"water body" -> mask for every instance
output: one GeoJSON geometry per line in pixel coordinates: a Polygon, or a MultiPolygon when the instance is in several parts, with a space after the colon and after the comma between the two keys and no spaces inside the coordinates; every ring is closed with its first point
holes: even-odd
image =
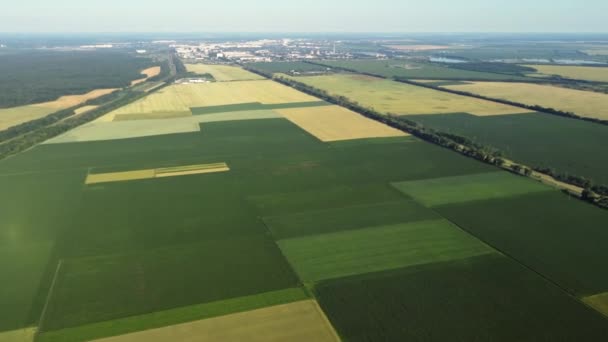
{"type": "Polygon", "coordinates": [[[468,61],[466,60],[458,59],[454,58],[442,57],[430,57],[430,61],[432,62],[443,63],[455,63],[453,64],[462,63],[468,63],[468,61]]]}

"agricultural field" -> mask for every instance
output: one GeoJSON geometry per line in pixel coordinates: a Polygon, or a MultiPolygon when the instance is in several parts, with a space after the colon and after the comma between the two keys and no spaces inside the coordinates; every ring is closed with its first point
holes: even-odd
{"type": "Polygon", "coordinates": [[[608,127],[593,123],[570,119],[542,113],[523,114],[486,117],[482,118],[468,114],[426,115],[408,116],[408,118],[430,128],[467,137],[479,143],[497,148],[512,160],[517,160],[531,166],[546,167],[552,168],[561,172],[582,176],[598,184],[608,184],[608,176],[605,171],[608,166],[608,156],[605,152],[604,143],[608,137],[608,127]],[[567,132],[568,139],[564,139],[564,132],[567,132]]]}
{"type": "Polygon", "coordinates": [[[261,80],[265,78],[235,66],[214,64],[186,64],[185,66],[188,72],[204,75],[205,74],[211,74],[215,80],[220,82],[229,81],[261,80]]]}
{"type": "Polygon", "coordinates": [[[347,140],[370,138],[393,137],[406,136],[403,132],[379,123],[344,108],[336,106],[323,106],[325,107],[305,108],[280,109],[276,111],[286,118],[324,142],[332,141],[347,140]]]}
{"type": "Polygon", "coordinates": [[[165,115],[169,113],[186,116],[191,115],[191,107],[204,107],[257,102],[265,104],[279,104],[284,103],[318,101],[317,99],[277,83],[268,80],[262,81],[220,82],[205,84],[178,84],[167,87],[147,97],[110,113],[99,120],[112,121],[117,115],[133,114],[161,114],[165,115]]]}
{"type": "Polygon", "coordinates": [[[397,77],[401,77],[411,79],[464,80],[518,80],[523,81],[529,79],[522,76],[458,69],[431,63],[427,63],[411,60],[351,60],[347,61],[323,61],[322,63],[330,67],[337,67],[390,78],[397,77]]]}
{"type": "Polygon", "coordinates": [[[563,111],[570,112],[583,117],[602,119],[608,120],[608,94],[598,93],[564,88],[555,86],[524,83],[479,82],[469,84],[463,85],[446,86],[446,88],[478,94],[493,98],[508,100],[529,105],[539,105],[544,107],[557,109],[563,111]]]}
{"type": "Polygon", "coordinates": [[[131,81],[131,86],[134,86],[142,83],[146,81],[151,78],[158,76],[161,72],[161,67],[159,66],[155,66],[143,70],[142,69],[141,74],[146,76],[147,77],[143,78],[137,80],[131,81]]]}
{"type": "Polygon", "coordinates": [[[527,67],[534,68],[538,74],[532,74],[528,76],[537,77],[558,76],[562,78],[600,82],[608,82],[608,67],[597,67],[575,66],[545,65],[526,65],[527,67]]]}
{"type": "Polygon", "coordinates": [[[465,112],[480,116],[499,115],[529,112],[528,110],[473,98],[456,95],[421,87],[368,76],[348,74],[339,74],[326,76],[297,77],[296,80],[327,91],[332,94],[344,96],[365,106],[370,107],[382,112],[405,115],[410,114],[432,114],[465,112]]]}
{"type": "Polygon", "coordinates": [[[0,298],[0,335],[35,328],[41,342],[161,340],[171,339],[254,340],[334,341],[397,340],[450,340],[543,341],[583,339],[596,340],[608,332],[608,321],[584,303],[608,291],[602,264],[605,212],[569,198],[551,189],[447,150],[269,80],[173,85],[112,113],[105,120],[89,123],[0,162],[0,225],[11,229],[0,229],[0,269],[8,273],[0,298]],[[150,119],[157,114],[167,115],[162,119],[150,119]],[[563,274],[554,270],[563,263],[563,274]]]}

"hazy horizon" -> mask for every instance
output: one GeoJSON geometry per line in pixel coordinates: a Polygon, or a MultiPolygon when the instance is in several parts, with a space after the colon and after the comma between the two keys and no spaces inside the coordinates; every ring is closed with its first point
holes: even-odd
{"type": "Polygon", "coordinates": [[[96,3],[67,0],[44,1],[40,0],[26,0],[21,2],[6,4],[0,14],[0,32],[6,33],[234,33],[410,33],[608,33],[604,16],[608,11],[608,1],[589,0],[582,6],[579,0],[538,0],[533,2],[518,0],[508,2],[493,0],[468,0],[455,3],[447,0],[403,1],[396,3],[390,0],[362,1],[355,2],[342,0],[332,1],[310,0],[298,5],[277,0],[263,0],[255,2],[240,0],[228,0],[221,3],[205,3],[192,0],[176,0],[164,5],[150,5],[149,1],[137,0],[126,2],[112,0],[96,3]]]}

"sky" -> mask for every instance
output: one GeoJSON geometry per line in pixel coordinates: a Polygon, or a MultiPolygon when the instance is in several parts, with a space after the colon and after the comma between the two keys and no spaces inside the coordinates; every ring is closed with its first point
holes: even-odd
{"type": "Polygon", "coordinates": [[[55,33],[110,32],[343,32],[564,32],[608,33],[608,0],[360,0],[171,0],[167,1],[153,0],[20,0],[16,1],[5,1],[0,7],[0,32],[55,33]]]}

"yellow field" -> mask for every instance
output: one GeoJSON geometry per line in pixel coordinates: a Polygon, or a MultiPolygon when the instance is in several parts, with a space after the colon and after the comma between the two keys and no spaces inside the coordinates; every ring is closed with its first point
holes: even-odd
{"type": "Polygon", "coordinates": [[[584,302],[592,307],[601,313],[607,316],[608,316],[608,292],[584,298],[583,299],[584,302]]]}
{"type": "Polygon", "coordinates": [[[127,181],[160,178],[199,174],[223,172],[226,172],[230,170],[226,163],[216,163],[212,164],[205,164],[181,166],[176,167],[138,170],[119,172],[92,174],[88,174],[84,184],[89,185],[94,184],[118,182],[127,181]]]}
{"type": "Polygon", "coordinates": [[[224,65],[196,64],[186,64],[187,71],[199,74],[210,74],[214,77],[216,81],[221,81],[219,82],[228,81],[255,80],[260,80],[265,78],[245,70],[239,67],[224,65]]]}
{"type": "Polygon", "coordinates": [[[146,77],[141,79],[135,80],[131,82],[131,86],[133,86],[144,82],[150,78],[154,77],[159,75],[161,71],[161,67],[160,66],[157,66],[142,70],[141,73],[142,74],[146,75],[146,77]]]}
{"type": "Polygon", "coordinates": [[[326,76],[298,77],[296,80],[327,91],[335,95],[341,95],[358,102],[364,106],[373,108],[381,112],[407,115],[420,114],[465,113],[481,116],[525,113],[530,111],[519,108],[482,100],[447,93],[430,89],[373,77],[358,75],[339,74],[326,76]]]}
{"type": "Polygon", "coordinates": [[[403,132],[338,106],[325,106],[323,107],[284,109],[280,109],[276,111],[300,127],[324,142],[333,141],[383,137],[407,136],[408,135],[403,132]]]}
{"type": "Polygon", "coordinates": [[[537,70],[538,74],[533,74],[529,76],[544,76],[557,75],[564,78],[602,82],[608,82],[608,67],[597,67],[575,66],[540,65],[525,65],[537,70]]]}
{"type": "Polygon", "coordinates": [[[34,336],[36,328],[32,328],[28,328],[4,332],[0,332],[0,342],[34,342],[34,336]]]}
{"type": "Polygon", "coordinates": [[[192,107],[200,107],[255,102],[260,102],[266,104],[318,101],[317,99],[272,81],[263,81],[218,82],[203,84],[176,84],[165,88],[131,104],[120,108],[106,115],[101,121],[112,121],[115,115],[128,114],[180,113],[187,115],[192,107]]]}
{"type": "Polygon", "coordinates": [[[89,100],[111,93],[117,89],[98,89],[82,95],[75,95],[63,96],[56,100],[42,103],[3,109],[0,109],[0,130],[1,130],[33,120],[41,118],[60,110],[79,105],[89,100]]]}
{"type": "Polygon", "coordinates": [[[593,118],[608,119],[608,94],[597,93],[544,85],[521,83],[491,82],[473,82],[472,84],[449,86],[446,88],[470,92],[490,97],[510,100],[521,103],[531,105],[538,105],[574,113],[580,116],[593,118]]]}
{"type": "Polygon", "coordinates": [[[315,301],[311,300],[297,302],[238,313],[187,323],[97,340],[99,342],[138,342],[193,341],[252,342],[277,342],[281,341],[302,342],[334,342],[340,340],[327,319],[315,301]]]}
{"type": "Polygon", "coordinates": [[[87,105],[89,106],[84,106],[79,108],[75,110],[75,114],[77,115],[82,114],[86,112],[90,111],[99,107],[100,106],[92,105],[87,105]]]}

